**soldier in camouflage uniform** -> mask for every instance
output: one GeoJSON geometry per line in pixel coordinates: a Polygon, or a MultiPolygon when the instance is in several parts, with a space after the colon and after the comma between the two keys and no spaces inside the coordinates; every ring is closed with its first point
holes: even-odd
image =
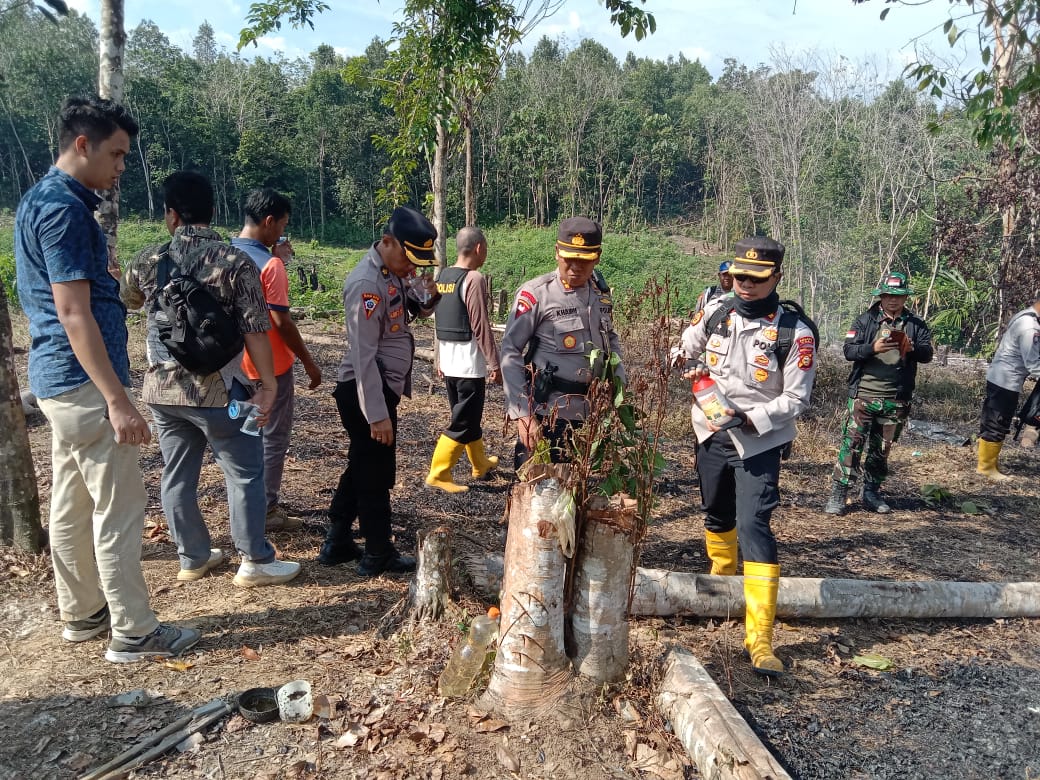
{"type": "Polygon", "coordinates": [[[228,418],[228,400],[250,400],[260,408],[259,425],[266,423],[276,388],[270,343],[265,332],[271,326],[257,267],[247,255],[225,242],[209,225],[213,211],[213,192],[209,181],[198,173],[176,172],[164,182],[165,223],[173,238],[169,244],[146,248],[135,257],[123,278],[121,294],[129,309],[146,308],[148,368],[141,393],[155,420],[164,464],[161,486],[162,505],[181,560],[180,581],[197,580],[224,561],[221,549],[210,549],[210,534],[198,505],[197,492],[203,456],[208,442],[225,476],[232,536],[242,561],[233,583],[243,588],[287,582],[299,574],[299,563],[276,560],[276,552],[265,536],[266,498],[263,477],[263,441],[242,431],[242,421],[228,418]],[[197,279],[239,325],[248,352],[262,379],[257,389],[242,371],[240,354],[218,371],[207,375],[193,374],[174,359],[160,339],[156,321],[158,264],[166,254],[178,270],[197,279]]]}
{"type": "Polygon", "coordinates": [[[855,321],[847,333],[843,349],[846,359],[854,363],[849,378],[849,397],[842,442],[832,477],[832,493],[823,511],[840,516],[845,510],[849,483],[859,469],[864,450],[867,454],[863,466],[863,507],[872,512],[887,513],[892,510],[880,495],[880,486],[888,474],[888,456],[893,442],[897,441],[908,416],[916,379],[917,364],[931,362],[933,355],[930,330],[924,321],[905,308],[910,290],[905,273],[889,273],[872,293],[880,299],[855,321]]]}
{"type": "Polygon", "coordinates": [[[565,460],[565,440],[568,430],[581,424],[589,411],[585,395],[594,372],[598,375],[602,370],[602,364],[590,366],[588,354],[595,348],[606,357],[612,352],[621,354],[620,342],[612,324],[612,301],[610,291],[600,275],[593,274],[601,256],[602,230],[596,222],[583,216],[561,221],[556,244],[557,269],[524,283],[517,294],[501,345],[501,366],[509,418],[517,421],[518,431],[515,459],[516,468],[528,459],[543,435],[548,438],[552,462],[565,460]]]}

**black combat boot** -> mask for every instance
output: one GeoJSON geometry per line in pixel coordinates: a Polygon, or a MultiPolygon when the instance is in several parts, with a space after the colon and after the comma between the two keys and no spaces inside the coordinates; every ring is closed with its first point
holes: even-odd
{"type": "Polygon", "coordinates": [[[832,489],[830,497],[824,508],[824,513],[835,515],[840,515],[844,514],[847,498],[848,486],[836,481],[832,482],[832,489]]]}
{"type": "Polygon", "coordinates": [[[321,545],[317,560],[319,564],[327,566],[339,565],[362,557],[363,552],[353,539],[351,532],[351,523],[333,521],[325,539],[321,545]]]}
{"type": "Polygon", "coordinates": [[[358,566],[358,576],[373,577],[383,573],[410,573],[416,570],[416,561],[413,557],[401,554],[391,545],[388,550],[376,553],[369,553],[366,546],[366,550],[358,566]]]}
{"type": "Polygon", "coordinates": [[[862,499],[863,505],[865,509],[881,514],[886,514],[891,512],[891,508],[879,494],[880,484],[867,481],[864,481],[862,499]]]}

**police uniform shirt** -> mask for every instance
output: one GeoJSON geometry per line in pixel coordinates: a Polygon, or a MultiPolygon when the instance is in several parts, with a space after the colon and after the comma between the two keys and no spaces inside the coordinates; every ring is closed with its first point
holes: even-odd
{"type": "Polygon", "coordinates": [[[569,289],[560,281],[558,269],[524,283],[517,293],[501,344],[501,365],[508,417],[516,419],[537,413],[546,417],[555,408],[560,419],[581,420],[588,414],[585,397],[554,391],[544,406],[537,405],[531,395],[530,379],[524,363],[524,354],[533,337],[538,339],[531,364],[539,371],[551,362],[557,367],[555,378],[569,382],[586,383],[603,370],[602,357],[591,367],[587,356],[592,348],[621,353],[620,343],[612,323],[612,300],[609,292],[602,292],[591,280],[579,289],[569,289]]]}
{"type": "MultiPolygon", "coordinates": [[[[780,307],[771,316],[747,320],[736,311],[731,312],[729,335],[707,334],[706,325],[715,309],[731,303],[728,298],[713,302],[696,315],[682,335],[682,348],[687,359],[695,359],[703,353],[710,375],[729,404],[744,412],[754,427],[754,433],[745,427],[730,429],[722,433],[730,435],[739,457],[746,458],[784,444],[794,439],[796,432],[795,420],[808,406],[816,371],[815,339],[810,328],[799,320],[785,365],[781,368],[775,352],[779,335],[780,307]]],[[[697,439],[702,442],[714,435],[708,428],[704,413],[694,403],[691,415],[697,439]]]]}
{"type": "Polygon", "coordinates": [[[338,380],[342,382],[356,379],[361,410],[370,424],[390,418],[382,390],[383,381],[398,396],[410,396],[414,340],[410,329],[405,289],[402,281],[386,268],[374,245],[345,279],[343,297],[348,345],[339,369],[338,380]]]}
{"type": "Polygon", "coordinates": [[[1010,321],[1007,329],[1001,339],[986,374],[987,381],[1009,390],[1019,392],[1027,376],[1040,377],[1040,326],[1035,309],[1031,307],[1016,314],[1010,321]]]}

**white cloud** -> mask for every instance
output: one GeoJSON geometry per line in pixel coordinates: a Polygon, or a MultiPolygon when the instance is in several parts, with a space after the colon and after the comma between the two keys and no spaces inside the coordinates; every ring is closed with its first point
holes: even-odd
{"type": "Polygon", "coordinates": [[[569,29],[576,31],[582,27],[582,23],[580,15],[575,11],[570,11],[568,15],[568,23],[569,29]]]}

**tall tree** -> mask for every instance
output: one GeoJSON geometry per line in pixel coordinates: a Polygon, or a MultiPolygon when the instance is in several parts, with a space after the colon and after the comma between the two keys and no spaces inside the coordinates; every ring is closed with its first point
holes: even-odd
{"type": "MultiPolygon", "coordinates": [[[[98,93],[100,97],[120,104],[124,103],[124,79],[123,60],[126,43],[123,0],[101,0],[100,63],[98,82],[98,93]]],[[[108,242],[109,270],[117,277],[121,274],[117,251],[120,189],[118,179],[113,187],[101,193],[102,201],[98,209],[98,218],[108,242]]]]}

